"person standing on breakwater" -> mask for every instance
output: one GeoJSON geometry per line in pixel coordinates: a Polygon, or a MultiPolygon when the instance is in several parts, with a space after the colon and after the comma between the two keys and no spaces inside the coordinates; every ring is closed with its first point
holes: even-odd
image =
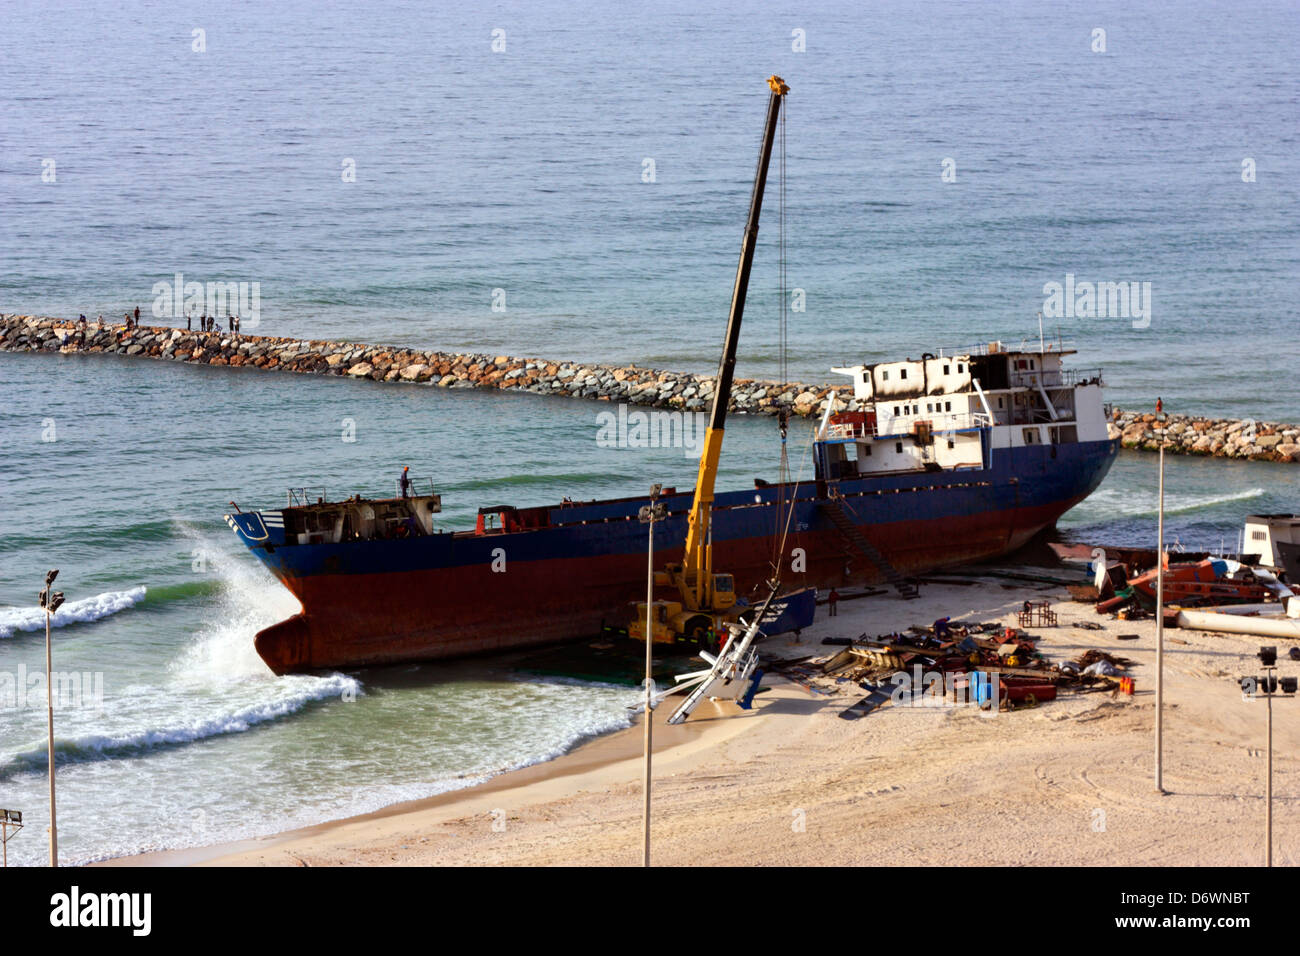
{"type": "Polygon", "coordinates": [[[134,323],[133,327],[138,328],[139,323],[140,311],[138,305],[134,310],[134,323]]]}
{"type": "Polygon", "coordinates": [[[193,319],[192,312],[187,312],[187,331],[192,331],[192,323],[193,319]]]}

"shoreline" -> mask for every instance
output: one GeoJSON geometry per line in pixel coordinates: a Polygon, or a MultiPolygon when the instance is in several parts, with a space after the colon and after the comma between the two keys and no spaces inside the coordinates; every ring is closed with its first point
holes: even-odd
{"type": "MultiPolygon", "coordinates": [[[[715,377],[657,369],[471,353],[450,353],[322,340],[306,340],[225,332],[191,332],[167,326],[144,326],[131,330],[119,325],[89,323],[85,331],[71,320],[0,313],[0,351],[19,353],[110,354],[222,367],[247,368],[451,388],[490,388],[643,406],[679,412],[703,412],[712,400],[715,377]]],[[[1109,428],[1125,448],[1155,452],[1163,442],[1169,453],[1236,460],[1300,463],[1300,425],[1172,414],[1165,418],[1114,408],[1109,428]]],[[[843,412],[860,410],[850,385],[791,383],[736,379],[729,412],[774,416],[783,411],[805,419],[821,415],[832,395],[843,412]]]]}
{"type": "MultiPolygon", "coordinates": [[[[675,699],[657,709],[651,861],[658,865],[1197,865],[1257,865],[1262,854],[1264,709],[1242,699],[1235,675],[1251,671],[1257,639],[1174,628],[1166,631],[1166,796],[1152,792],[1154,621],[1117,621],[1069,598],[1060,585],[1008,581],[970,569],[970,584],[928,584],[916,602],[878,595],[841,603],[837,618],[822,616],[797,639],[781,636],[764,645],[771,656],[793,658],[835,652],[821,638],[885,633],[950,615],[955,620],[1013,622],[1023,600],[1051,600],[1061,626],[1029,630],[1046,656],[1057,663],[1094,648],[1133,659],[1135,696],[1064,691],[1055,701],[986,718],[972,707],[910,707],[888,703],[856,721],[838,715],[864,693],[851,680],[823,696],[776,675],[765,679],[752,711],[711,703],[683,726],[662,727],[675,699]]],[[[641,735],[638,724],[585,742],[559,758],[498,775],[482,784],[257,839],[116,858],[96,865],[287,865],[639,865],[641,842],[641,735]]],[[[1284,810],[1300,803],[1300,723],[1275,725],[1275,853],[1278,866],[1300,863],[1300,821],[1284,810]]]]}
{"type": "MultiPolygon", "coordinates": [[[[261,836],[202,846],[148,851],[89,863],[95,867],[166,866],[305,865],[295,854],[295,848],[342,833],[417,814],[475,813],[494,823],[494,797],[504,794],[542,796],[560,787],[568,778],[595,778],[610,771],[621,776],[634,772],[639,785],[643,764],[643,717],[638,713],[630,726],[587,738],[560,756],[499,773],[482,782],[417,799],[402,801],[373,811],[322,821],[261,836]],[[279,851],[280,859],[268,857],[279,851]]],[[[672,727],[664,723],[682,698],[672,696],[655,709],[652,763],[656,772],[746,729],[742,720],[733,723],[722,718],[754,716],[756,712],[725,713],[719,704],[705,700],[690,722],[672,727]]]]}

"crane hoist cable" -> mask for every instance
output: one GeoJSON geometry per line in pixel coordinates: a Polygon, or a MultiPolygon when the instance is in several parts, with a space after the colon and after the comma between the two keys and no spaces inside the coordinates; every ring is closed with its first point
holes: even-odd
{"type": "MultiPolygon", "coordinates": [[[[779,394],[785,394],[788,381],[788,347],[786,233],[787,166],[786,161],[786,115],[789,107],[781,112],[778,136],[778,164],[779,178],[778,201],[778,273],[779,295],[778,366],[781,389],[779,394]]],[[[793,512],[793,497],[787,509],[786,490],[790,477],[787,442],[789,412],[782,406],[777,414],[780,437],[780,451],[773,551],[771,560],[773,575],[779,580],[785,540],[789,530],[789,521],[785,511],[793,512]]]]}

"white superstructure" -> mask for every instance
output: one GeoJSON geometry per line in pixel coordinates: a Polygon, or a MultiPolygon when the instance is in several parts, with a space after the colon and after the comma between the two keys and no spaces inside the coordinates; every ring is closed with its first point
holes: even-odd
{"type": "Polygon", "coordinates": [[[1062,358],[1075,350],[1050,344],[1035,350],[1012,350],[995,341],[984,346],[927,353],[921,359],[832,368],[835,373],[851,376],[854,387],[854,405],[829,419],[820,438],[827,442],[831,468],[839,477],[907,471],[989,467],[987,457],[992,449],[1039,445],[1048,446],[1107,440],[1108,432],[1101,369],[1075,371],[1063,369],[1062,358]]]}

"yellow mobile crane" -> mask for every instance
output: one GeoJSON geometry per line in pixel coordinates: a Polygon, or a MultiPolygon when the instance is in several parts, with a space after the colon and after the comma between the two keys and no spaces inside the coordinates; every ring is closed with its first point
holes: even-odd
{"type": "MultiPolygon", "coordinates": [[[[739,336],[757,236],[767,174],[781,107],[789,87],[775,74],[768,79],[770,94],[763,138],[744,235],[710,417],[701,454],[682,562],[667,565],[665,571],[654,573],[655,586],[676,586],[680,601],[653,601],[653,642],[673,642],[683,636],[699,638],[711,630],[717,635],[725,634],[725,625],[735,621],[739,614],[732,575],[713,572],[710,527],[711,508],[731,390],[739,336]]],[[[646,640],[647,605],[639,602],[628,633],[633,639],[646,640]]]]}

